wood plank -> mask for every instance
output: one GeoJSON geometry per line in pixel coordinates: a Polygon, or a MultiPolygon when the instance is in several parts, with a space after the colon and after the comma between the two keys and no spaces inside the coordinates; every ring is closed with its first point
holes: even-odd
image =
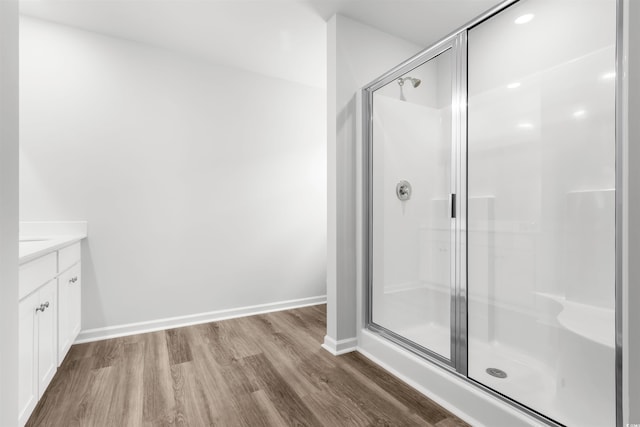
{"type": "Polygon", "coordinates": [[[114,339],[104,340],[93,343],[93,351],[94,369],[106,368],[112,366],[117,359],[121,357],[123,340],[122,338],[116,338],[114,339]]]}
{"type": "MultiPolygon", "coordinates": [[[[260,354],[265,356],[281,376],[287,379],[289,385],[299,397],[304,397],[308,394],[319,391],[315,384],[309,381],[307,377],[299,375],[298,366],[306,360],[309,350],[305,349],[303,345],[293,345],[289,336],[287,336],[280,331],[272,320],[264,315],[260,315],[241,319],[242,325],[255,332],[253,336],[257,337],[260,346],[264,351],[260,354]]],[[[317,343],[313,347],[313,351],[323,351],[317,343]]],[[[296,331],[291,331],[292,335],[296,331]]]]}
{"type": "Polygon", "coordinates": [[[387,393],[393,396],[397,401],[417,414],[426,421],[436,423],[447,418],[451,414],[443,408],[425,397],[417,391],[407,386],[402,381],[385,371],[365,357],[358,353],[350,353],[343,356],[343,360],[348,363],[344,364],[345,369],[350,368],[357,372],[379,387],[378,394],[387,393]]]}
{"type": "Polygon", "coordinates": [[[96,342],[91,342],[89,343],[77,344],[72,346],[66,356],[61,366],[68,361],[70,362],[75,360],[88,358],[93,356],[93,352],[96,346],[96,342]]]}
{"type": "Polygon", "coordinates": [[[123,357],[115,366],[115,377],[112,386],[112,399],[109,406],[109,413],[114,425],[132,427],[137,427],[142,425],[143,417],[144,393],[144,371],[143,367],[144,355],[144,343],[140,342],[131,342],[123,344],[123,357]]]}
{"type": "Polygon", "coordinates": [[[175,402],[174,398],[168,351],[166,341],[166,336],[164,332],[154,332],[140,336],[144,347],[143,370],[143,426],[167,426],[172,425],[175,414],[175,402]]]}
{"type": "Polygon", "coordinates": [[[263,424],[267,426],[275,426],[286,425],[285,421],[280,415],[273,403],[269,398],[266,393],[262,390],[258,390],[251,394],[255,403],[259,408],[259,414],[263,421],[263,424]]]}
{"type": "Polygon", "coordinates": [[[204,418],[213,425],[232,425],[228,422],[236,417],[235,411],[230,410],[228,403],[228,397],[230,392],[211,354],[205,351],[200,351],[200,345],[192,345],[194,381],[189,385],[194,388],[193,394],[198,397],[204,414],[204,418]]]}
{"type": "Polygon", "coordinates": [[[94,369],[89,376],[89,386],[85,393],[80,397],[74,421],[76,425],[85,426],[101,425],[106,427],[113,425],[109,417],[109,411],[113,388],[109,385],[113,384],[114,368],[110,366],[105,368],[94,369]]]}
{"type": "Polygon", "coordinates": [[[172,364],[170,369],[171,373],[173,393],[175,402],[175,416],[173,421],[175,426],[188,426],[191,424],[187,421],[188,411],[186,407],[187,403],[185,395],[185,377],[186,363],[182,364],[172,364]]]}
{"type": "Polygon", "coordinates": [[[316,414],[324,426],[343,426],[347,427],[356,426],[369,426],[374,425],[375,419],[364,412],[357,402],[343,397],[329,390],[314,393],[305,397],[305,401],[312,411],[316,414]]]}
{"type": "Polygon", "coordinates": [[[186,335],[188,328],[178,328],[174,329],[170,329],[165,331],[170,364],[173,365],[192,361],[192,356],[189,342],[186,335]]]}
{"type": "Polygon", "coordinates": [[[341,363],[341,365],[326,373],[325,385],[326,389],[354,402],[361,408],[362,412],[372,419],[376,425],[419,425],[432,426],[432,424],[427,422],[409,411],[406,407],[386,393],[379,393],[373,388],[373,384],[366,379],[355,376],[351,371],[347,369],[341,363]]]}
{"type": "MultiPolygon", "coordinates": [[[[198,333],[209,333],[201,328],[193,328],[192,333],[192,351],[195,370],[198,374],[195,386],[200,397],[201,405],[206,407],[209,419],[215,425],[235,425],[258,426],[265,425],[265,417],[260,411],[260,406],[253,394],[258,389],[256,380],[252,380],[247,373],[247,369],[242,359],[223,357],[212,348],[210,341],[198,339],[198,333]]],[[[233,354],[232,350],[227,354],[233,354]]]]}
{"type": "Polygon", "coordinates": [[[285,419],[288,425],[322,426],[322,424],[309,409],[301,398],[278,372],[265,356],[261,355],[255,355],[245,358],[247,364],[253,372],[256,377],[260,379],[262,388],[265,392],[282,418],[285,419]]]}

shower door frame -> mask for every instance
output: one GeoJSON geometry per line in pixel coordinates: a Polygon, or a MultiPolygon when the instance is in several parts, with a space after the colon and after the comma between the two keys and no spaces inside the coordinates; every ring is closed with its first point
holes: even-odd
{"type": "MultiPolygon", "coordinates": [[[[362,88],[361,92],[362,108],[362,178],[362,211],[363,227],[362,238],[363,258],[362,273],[364,294],[364,327],[428,361],[444,368],[458,378],[547,425],[561,427],[562,425],[542,414],[468,377],[467,306],[467,94],[467,31],[521,0],[506,0],[464,25],[441,40],[400,64],[362,88]],[[453,182],[457,197],[455,225],[452,229],[452,270],[453,274],[451,300],[451,360],[447,359],[396,334],[372,322],[372,265],[373,243],[372,238],[373,190],[371,185],[373,176],[372,157],[373,129],[373,92],[411,70],[427,62],[448,49],[453,49],[456,65],[453,69],[452,120],[452,177],[456,174],[453,182]]],[[[626,203],[624,196],[624,107],[623,103],[626,79],[623,75],[625,64],[623,40],[624,22],[624,2],[630,0],[616,0],[615,84],[615,316],[615,426],[623,427],[623,310],[623,238],[625,231],[623,227],[623,210],[626,203]]]]}
{"type": "Polygon", "coordinates": [[[365,220],[365,229],[363,234],[365,253],[365,267],[363,274],[367,290],[366,295],[365,323],[366,327],[403,347],[448,369],[466,375],[467,370],[466,331],[466,282],[466,256],[465,243],[466,233],[462,231],[466,226],[466,198],[456,196],[455,211],[456,215],[450,221],[450,235],[451,249],[450,264],[450,355],[449,359],[394,332],[373,322],[372,274],[373,268],[373,185],[373,100],[374,92],[412,70],[434,59],[449,50],[453,55],[452,77],[451,156],[450,191],[455,195],[466,194],[466,156],[462,156],[466,149],[466,31],[460,31],[451,35],[406,61],[363,88],[362,92],[363,108],[363,117],[368,118],[363,121],[363,138],[365,142],[363,147],[364,199],[363,203],[365,220]]]}

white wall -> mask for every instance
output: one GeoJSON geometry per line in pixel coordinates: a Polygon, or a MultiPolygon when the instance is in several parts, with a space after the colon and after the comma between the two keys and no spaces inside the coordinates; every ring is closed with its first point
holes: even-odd
{"type": "Polygon", "coordinates": [[[327,33],[327,80],[328,155],[327,160],[328,175],[327,296],[327,334],[324,345],[329,350],[337,353],[356,347],[356,281],[359,274],[356,257],[357,230],[356,225],[356,211],[357,199],[356,188],[357,172],[355,168],[359,147],[357,135],[359,131],[357,93],[363,86],[399,63],[418,52],[421,47],[340,15],[336,15],[329,19],[327,33]]]}
{"type": "Polygon", "coordinates": [[[21,22],[20,131],[20,220],[88,220],[90,236],[83,248],[83,326],[85,330],[233,308],[325,295],[326,201],[325,104],[323,90],[243,71],[202,63],[169,52],[25,17],[21,22]]]}
{"type": "Polygon", "coordinates": [[[18,1],[0,1],[0,426],[12,427],[18,425],[18,403],[17,399],[18,369],[18,244],[18,124],[18,1]]]}

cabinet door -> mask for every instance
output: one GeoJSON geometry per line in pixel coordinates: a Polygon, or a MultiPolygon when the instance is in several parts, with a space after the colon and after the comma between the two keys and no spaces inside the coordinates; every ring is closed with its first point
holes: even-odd
{"type": "Polygon", "coordinates": [[[75,340],[80,330],[81,316],[81,297],[80,274],[80,264],[77,264],[68,270],[60,275],[58,282],[58,319],[59,325],[58,340],[58,366],[63,363],[64,358],[75,340]]]}
{"type": "Polygon", "coordinates": [[[20,425],[24,425],[38,402],[38,359],[37,322],[36,308],[40,306],[38,291],[36,292],[24,299],[19,304],[19,403],[19,421],[20,425]]]}
{"type": "Polygon", "coordinates": [[[73,273],[70,278],[71,282],[69,314],[69,328],[71,335],[70,344],[72,345],[75,341],[81,329],[81,309],[82,305],[81,298],[81,264],[77,264],[69,270],[73,273]]]}
{"type": "Polygon", "coordinates": [[[57,369],[57,284],[57,280],[53,280],[38,290],[39,299],[39,303],[44,305],[44,310],[37,312],[38,362],[38,390],[39,398],[41,397],[52,379],[57,369]]]}

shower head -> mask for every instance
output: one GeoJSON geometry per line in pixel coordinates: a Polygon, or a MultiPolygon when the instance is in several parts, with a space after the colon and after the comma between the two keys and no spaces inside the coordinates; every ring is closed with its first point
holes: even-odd
{"type": "Polygon", "coordinates": [[[402,78],[398,78],[397,82],[401,88],[404,85],[405,81],[409,80],[414,88],[416,88],[420,85],[421,81],[420,79],[415,78],[409,76],[402,78]]]}

